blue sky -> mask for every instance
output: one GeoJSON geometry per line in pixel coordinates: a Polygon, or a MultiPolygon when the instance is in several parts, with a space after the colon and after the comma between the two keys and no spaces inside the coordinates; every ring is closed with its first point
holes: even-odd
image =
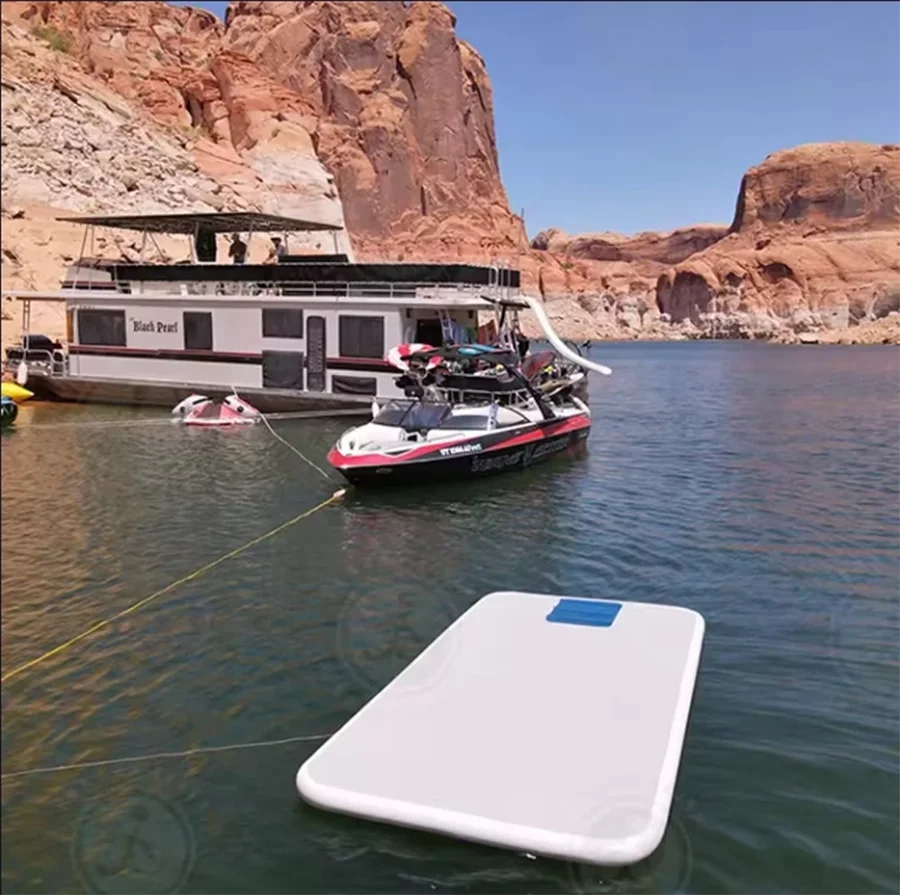
{"type": "MultiPolygon", "coordinates": [[[[482,53],[493,85],[501,172],[513,210],[525,209],[529,235],[551,225],[574,232],[610,230],[627,233],[707,222],[730,223],[741,175],[772,151],[810,142],[853,139],[881,143],[900,141],[900,3],[889,2],[500,2],[461,0],[447,3],[457,17],[457,33],[482,53]]],[[[224,18],[225,2],[179,4],[202,6],[224,18]]]]}

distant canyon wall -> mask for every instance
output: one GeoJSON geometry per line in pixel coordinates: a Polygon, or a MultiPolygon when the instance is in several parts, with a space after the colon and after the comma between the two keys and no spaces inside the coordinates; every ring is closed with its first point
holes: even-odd
{"type": "Polygon", "coordinates": [[[846,328],[900,311],[900,146],[859,143],[809,144],[772,154],[743,177],[738,192],[734,220],[730,226],[702,225],[667,233],[644,233],[631,237],[606,233],[569,236],[559,231],[544,231],[531,242],[532,248],[545,253],[540,286],[561,325],[573,320],[586,331],[593,325],[601,337],[663,338],[668,337],[785,338],[787,334],[846,328]]]}
{"type": "Polygon", "coordinates": [[[727,236],[703,251],[689,257],[662,275],[657,285],[658,306],[676,322],[689,319],[696,324],[705,313],[731,319],[750,313],[777,321],[788,320],[801,329],[840,327],[900,310],[900,146],[857,143],[811,144],[775,153],[745,174],[740,186],[734,220],[727,236]]]}

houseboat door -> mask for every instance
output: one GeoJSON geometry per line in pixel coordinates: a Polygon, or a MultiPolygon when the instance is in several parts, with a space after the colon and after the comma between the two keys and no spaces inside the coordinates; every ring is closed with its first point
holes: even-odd
{"type": "Polygon", "coordinates": [[[435,317],[432,319],[427,318],[419,319],[416,323],[416,328],[414,342],[438,347],[443,344],[443,337],[441,324],[439,319],[435,317]]]}
{"type": "Polygon", "coordinates": [[[311,391],[324,391],[326,387],[326,324],[323,316],[309,316],[307,320],[306,345],[307,353],[307,388],[311,391]]]}

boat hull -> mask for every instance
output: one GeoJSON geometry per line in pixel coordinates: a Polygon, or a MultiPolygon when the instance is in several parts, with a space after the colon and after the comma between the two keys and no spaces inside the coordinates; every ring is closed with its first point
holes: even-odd
{"type": "Polygon", "coordinates": [[[459,452],[454,455],[441,456],[437,450],[426,457],[398,462],[356,462],[351,465],[334,449],[327,457],[332,466],[339,471],[351,485],[376,487],[423,484],[443,480],[477,478],[529,467],[583,444],[589,435],[591,422],[589,416],[580,419],[536,427],[534,437],[524,441],[522,433],[505,440],[498,439],[494,445],[484,443],[503,433],[496,433],[472,439],[456,448],[464,448],[466,444],[474,444],[484,449],[459,452]]]}

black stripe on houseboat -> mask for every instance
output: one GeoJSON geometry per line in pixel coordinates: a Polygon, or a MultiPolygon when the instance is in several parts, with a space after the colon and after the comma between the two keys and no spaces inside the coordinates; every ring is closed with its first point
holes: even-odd
{"type": "MultiPolygon", "coordinates": [[[[484,266],[457,264],[338,264],[307,261],[276,264],[200,264],[153,265],[139,264],[115,264],[109,268],[115,280],[147,281],[180,283],[201,281],[277,283],[384,283],[413,285],[420,284],[457,284],[489,286],[498,275],[498,271],[484,266]]],[[[500,284],[518,288],[520,284],[519,272],[515,270],[499,270],[500,284]]]]}
{"type": "Polygon", "coordinates": [[[262,356],[258,354],[225,352],[194,349],[154,349],[132,348],[117,346],[88,346],[74,345],[69,347],[69,356],[100,356],[151,359],[262,365],[262,356]]]}
{"type": "Polygon", "coordinates": [[[342,253],[336,254],[318,254],[314,255],[294,254],[286,254],[282,256],[279,263],[284,264],[289,263],[293,264],[298,263],[342,264],[350,263],[349,258],[346,254],[342,253]]]}
{"type": "Polygon", "coordinates": [[[333,357],[327,359],[326,364],[328,370],[339,370],[376,373],[393,372],[400,376],[400,371],[384,359],[370,358],[361,359],[357,358],[333,357]]]}
{"type": "MultiPolygon", "coordinates": [[[[262,364],[262,356],[258,354],[184,349],[148,349],[117,346],[72,345],[68,348],[70,356],[100,356],[227,363],[262,364]]],[[[370,373],[399,372],[387,360],[334,357],[326,359],[326,369],[370,373]]]]}
{"type": "Polygon", "coordinates": [[[101,281],[95,280],[96,281],[82,280],[78,281],[64,280],[61,286],[62,290],[76,289],[81,290],[108,291],[122,291],[121,286],[110,280],[101,281]]]}

